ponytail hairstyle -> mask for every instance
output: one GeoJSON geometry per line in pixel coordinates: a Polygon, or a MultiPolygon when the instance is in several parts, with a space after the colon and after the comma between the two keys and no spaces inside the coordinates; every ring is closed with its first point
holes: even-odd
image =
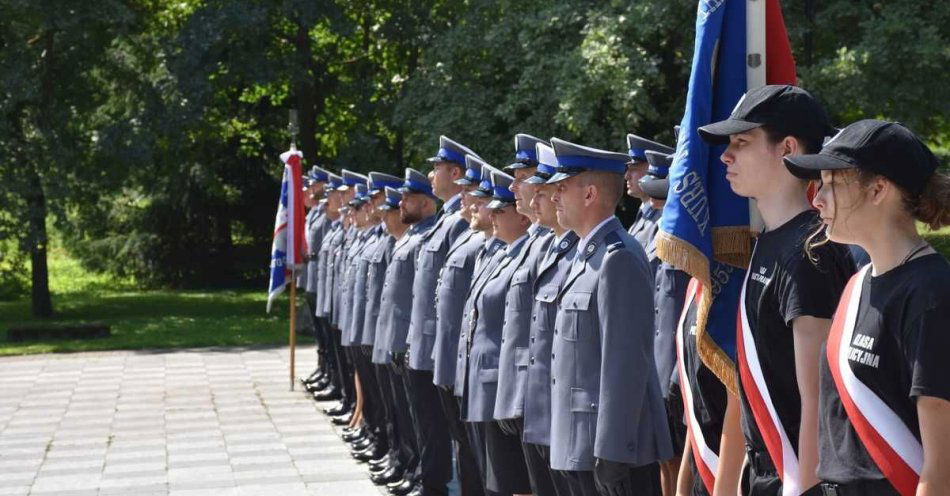
{"type": "Polygon", "coordinates": [[[925,224],[932,230],[937,230],[944,226],[950,225],[950,177],[938,171],[933,174],[921,193],[916,197],[911,197],[905,193],[904,200],[905,206],[915,219],[925,224]]]}

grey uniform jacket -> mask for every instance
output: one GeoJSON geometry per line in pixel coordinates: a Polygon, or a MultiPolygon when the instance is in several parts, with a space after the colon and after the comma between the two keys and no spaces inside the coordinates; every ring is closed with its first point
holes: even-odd
{"type": "Polygon", "coordinates": [[[481,422],[493,420],[494,406],[497,394],[499,358],[505,313],[505,304],[509,285],[515,272],[520,268],[531,248],[533,240],[526,235],[525,239],[508,246],[503,252],[504,256],[483,284],[472,289],[472,293],[469,297],[474,303],[463,325],[468,343],[467,378],[462,394],[463,402],[462,411],[464,420],[471,422],[481,422]]]}
{"type": "Polygon", "coordinates": [[[330,226],[321,244],[318,256],[318,276],[316,296],[317,306],[316,314],[318,317],[329,318],[331,307],[333,282],[332,265],[332,256],[338,239],[342,234],[342,223],[338,220],[331,222],[330,226]]]}
{"type": "Polygon", "coordinates": [[[524,441],[529,443],[550,446],[551,410],[551,353],[555,321],[558,308],[557,299],[562,285],[568,274],[575,256],[578,237],[574,232],[568,232],[556,245],[552,243],[546,256],[541,259],[537,271],[537,277],[534,284],[535,294],[530,334],[526,390],[531,392],[524,397],[524,441]]]}
{"type": "Polygon", "coordinates": [[[653,286],[649,265],[643,250],[614,217],[594,231],[590,240],[578,246],[578,253],[560,293],[552,355],[552,395],[551,468],[558,470],[593,470],[595,457],[636,466],[670,458],[672,454],[664,402],[659,387],[653,355],[654,311],[652,301],[653,286]]]}
{"type": "Polygon", "coordinates": [[[380,311],[377,323],[377,333],[374,351],[373,363],[389,363],[394,353],[402,353],[406,351],[412,301],[412,289],[416,258],[418,254],[422,237],[434,224],[437,216],[431,216],[413,225],[402,238],[395,242],[391,259],[387,267],[380,299],[380,311]]]}
{"type": "Polygon", "coordinates": [[[416,370],[433,370],[432,352],[436,336],[436,289],[440,270],[443,266],[450,247],[468,227],[468,222],[462,218],[458,212],[460,205],[460,198],[456,197],[446,204],[442,214],[431,229],[422,236],[421,247],[416,264],[412,290],[412,306],[408,339],[408,366],[416,370]]]}
{"type": "Polygon", "coordinates": [[[688,274],[662,261],[657,267],[655,275],[655,291],[654,295],[655,319],[654,356],[660,388],[664,398],[668,398],[671,388],[677,388],[679,384],[679,375],[676,371],[677,360],[675,338],[681,314],[685,303],[686,291],[690,278],[688,274]]]}
{"type": "MultiPolygon", "coordinates": [[[[469,290],[463,305],[462,318],[458,342],[454,390],[454,395],[462,398],[468,376],[468,370],[469,352],[471,343],[470,338],[472,331],[469,326],[472,321],[471,317],[475,309],[476,297],[501,261],[506,257],[505,243],[492,237],[486,244],[476,257],[473,275],[469,290]]],[[[460,412],[464,419],[464,409],[460,412]]]]}
{"type": "Polygon", "coordinates": [[[455,380],[456,355],[463,308],[470,286],[476,258],[485,245],[485,236],[481,233],[469,230],[461,234],[446,254],[446,260],[439,272],[435,301],[436,313],[436,334],[431,357],[433,361],[433,383],[439,386],[454,386],[455,380]]]}
{"type": "Polygon", "coordinates": [[[365,289],[365,273],[359,274],[359,263],[362,253],[370,239],[372,234],[371,229],[365,229],[357,232],[352,244],[348,247],[344,270],[344,291],[341,306],[340,327],[342,332],[341,344],[345,346],[360,345],[359,336],[353,322],[353,310],[355,306],[363,307],[364,301],[357,297],[358,286],[365,289]]]}
{"type": "Polygon", "coordinates": [[[376,245],[371,251],[363,252],[368,261],[366,282],[366,305],[364,311],[362,336],[361,343],[367,346],[375,346],[377,335],[377,322],[379,314],[380,301],[386,270],[392,254],[393,247],[396,241],[384,228],[376,245]]]}
{"type": "Polygon", "coordinates": [[[330,222],[325,213],[326,206],[322,204],[311,211],[316,211],[316,213],[308,224],[307,238],[310,258],[308,263],[306,291],[314,293],[318,292],[319,282],[319,252],[323,241],[330,226],[330,222]]]}
{"type": "Polygon", "coordinates": [[[528,348],[534,296],[534,282],[536,277],[538,259],[547,253],[548,248],[553,239],[553,234],[545,228],[537,226],[537,230],[533,233],[530,246],[525,250],[525,256],[514,272],[507,293],[503,310],[504,314],[498,372],[498,386],[493,416],[497,420],[523,417],[525,389],[530,354],[528,348]]]}
{"type": "MultiPolygon", "coordinates": [[[[296,276],[295,283],[297,288],[306,291],[307,285],[309,278],[309,263],[304,261],[295,271],[296,276]]],[[[309,247],[310,233],[310,227],[311,221],[317,216],[316,208],[312,208],[307,211],[304,220],[304,237],[307,242],[307,247],[309,247]]]]}
{"type": "Polygon", "coordinates": [[[659,222],[662,212],[661,210],[655,209],[646,202],[640,209],[636,221],[630,227],[629,232],[646,252],[648,261],[656,260],[654,239],[659,228],[659,222]]]}
{"type": "Polygon", "coordinates": [[[331,272],[333,273],[334,281],[331,298],[332,302],[331,304],[330,321],[334,328],[341,329],[340,322],[342,314],[343,298],[346,293],[345,289],[346,259],[349,248],[354,241],[357,231],[353,226],[344,231],[340,243],[335,247],[332,259],[332,267],[331,272]]]}
{"type": "Polygon", "coordinates": [[[353,291],[351,298],[351,314],[349,321],[351,336],[351,344],[355,346],[363,345],[363,336],[365,317],[365,309],[368,303],[367,298],[369,255],[375,251],[377,245],[385,234],[381,225],[376,225],[367,229],[363,247],[354,261],[355,267],[353,291]]]}

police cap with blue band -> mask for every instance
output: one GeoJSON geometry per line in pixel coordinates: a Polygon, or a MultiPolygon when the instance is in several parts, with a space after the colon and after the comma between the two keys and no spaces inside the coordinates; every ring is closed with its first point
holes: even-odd
{"type": "Polygon", "coordinates": [[[385,200],[378,208],[378,210],[398,210],[402,197],[402,195],[398,189],[387,186],[384,188],[385,200]]]}
{"type": "Polygon", "coordinates": [[[368,195],[374,195],[383,191],[384,187],[400,188],[403,184],[403,180],[396,176],[380,172],[373,171],[368,174],[369,181],[368,186],[368,195]]]}
{"type": "Polygon", "coordinates": [[[496,169],[491,172],[492,196],[492,201],[485,207],[491,209],[501,209],[515,204],[515,198],[514,194],[510,189],[511,185],[514,181],[514,177],[502,171],[496,169]]]}
{"type": "Polygon", "coordinates": [[[399,190],[402,194],[412,193],[423,194],[434,197],[434,195],[431,184],[427,176],[416,170],[411,168],[405,168],[405,180],[399,190]]]}
{"type": "Polygon", "coordinates": [[[348,202],[351,207],[356,207],[360,206],[369,201],[368,192],[368,188],[366,184],[357,183],[359,184],[354,185],[355,195],[353,199],[348,202]]]}
{"type": "Polygon", "coordinates": [[[448,162],[459,166],[460,167],[465,167],[465,155],[471,155],[478,156],[475,152],[455,141],[443,135],[440,138],[440,147],[436,155],[427,159],[428,162],[433,163],[448,162]]]}
{"type": "Polygon", "coordinates": [[[343,184],[343,178],[336,174],[332,173],[328,173],[328,180],[331,191],[338,190],[343,184]]]}
{"type": "Polygon", "coordinates": [[[666,199],[668,195],[669,185],[668,175],[675,155],[662,153],[649,150],[646,153],[647,161],[649,165],[648,170],[646,175],[639,179],[638,183],[641,189],[649,196],[656,199],[666,199]]]}
{"type": "Polygon", "coordinates": [[[329,176],[329,172],[325,169],[318,166],[313,166],[309,173],[309,177],[313,180],[317,182],[328,182],[329,176]]]}
{"type": "Polygon", "coordinates": [[[368,178],[364,175],[346,169],[342,169],[342,178],[343,184],[337,189],[341,191],[345,191],[359,183],[365,184],[368,182],[368,178]]]}
{"type": "Polygon", "coordinates": [[[538,159],[537,169],[534,175],[526,178],[524,182],[530,184],[545,184],[556,172],[556,157],[553,148],[547,144],[538,142],[536,146],[536,151],[538,159]]]}
{"type": "Polygon", "coordinates": [[[643,138],[634,134],[628,134],[627,138],[628,154],[630,158],[628,162],[647,162],[646,152],[651,151],[668,154],[672,154],[676,151],[670,147],[654,141],[643,138]]]}
{"type": "Polygon", "coordinates": [[[477,185],[481,180],[481,170],[484,163],[481,159],[474,155],[468,154],[465,157],[465,166],[466,168],[464,176],[454,181],[455,184],[466,186],[477,185]]]}
{"type": "Polygon", "coordinates": [[[625,154],[607,151],[580,145],[556,138],[552,138],[551,142],[557,161],[556,173],[546,183],[555,183],[587,171],[597,171],[614,173],[622,175],[626,172],[626,164],[630,158],[625,154]]]}
{"type": "Polygon", "coordinates": [[[493,189],[491,179],[492,172],[498,170],[480,159],[473,157],[473,160],[481,164],[480,181],[477,188],[469,193],[470,196],[481,198],[491,198],[493,195],[493,189]]]}
{"type": "Polygon", "coordinates": [[[505,167],[504,170],[513,170],[534,167],[538,165],[538,160],[536,146],[539,143],[547,144],[547,142],[539,138],[526,134],[518,134],[514,136],[515,150],[515,162],[505,167]]]}

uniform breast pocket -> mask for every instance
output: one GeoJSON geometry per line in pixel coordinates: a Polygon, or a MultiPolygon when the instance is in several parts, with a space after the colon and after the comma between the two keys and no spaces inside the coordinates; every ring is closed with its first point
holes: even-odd
{"type": "Polygon", "coordinates": [[[438,265],[439,254],[442,244],[442,238],[438,237],[429,240],[423,247],[418,260],[421,267],[430,269],[438,265]]]}
{"type": "Polygon", "coordinates": [[[579,388],[571,388],[571,409],[572,423],[570,449],[570,457],[575,460],[583,460],[592,456],[596,433],[596,418],[598,407],[598,395],[594,392],[579,388]]]}
{"type": "Polygon", "coordinates": [[[526,269],[519,270],[513,275],[507,297],[509,309],[515,311],[522,311],[530,308],[531,302],[530,271],[526,269]]]}
{"type": "Polygon", "coordinates": [[[459,257],[450,257],[446,262],[442,274],[442,284],[450,288],[455,288],[458,284],[466,283],[463,276],[467,265],[465,257],[457,256],[459,257]]]}
{"type": "Polygon", "coordinates": [[[590,292],[569,292],[562,297],[560,308],[562,317],[557,328],[559,332],[563,333],[562,338],[569,341],[575,341],[584,340],[588,333],[596,330],[585,329],[586,316],[589,314],[592,295],[590,292]]]}

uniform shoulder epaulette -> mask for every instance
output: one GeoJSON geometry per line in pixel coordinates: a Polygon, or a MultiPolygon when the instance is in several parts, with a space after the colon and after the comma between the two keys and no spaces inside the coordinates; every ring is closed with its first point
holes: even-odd
{"type": "Polygon", "coordinates": [[[609,253],[616,250],[624,248],[625,245],[622,239],[617,232],[613,231],[604,236],[605,242],[607,246],[607,252],[609,253]]]}

